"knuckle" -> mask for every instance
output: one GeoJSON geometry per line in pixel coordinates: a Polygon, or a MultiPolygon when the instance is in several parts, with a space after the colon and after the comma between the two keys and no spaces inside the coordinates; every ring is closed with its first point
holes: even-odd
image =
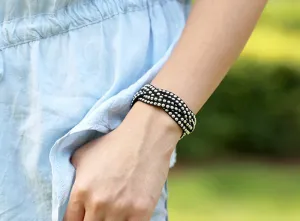
{"type": "Polygon", "coordinates": [[[149,213],[151,209],[152,205],[150,201],[146,200],[139,200],[134,203],[133,202],[132,209],[132,210],[135,215],[144,216],[144,215],[149,213]]]}
{"type": "Polygon", "coordinates": [[[77,213],[77,212],[81,211],[82,206],[83,206],[81,201],[76,200],[72,200],[69,202],[69,206],[68,210],[73,213],[77,213]]]}
{"type": "Polygon", "coordinates": [[[75,200],[79,200],[83,199],[87,196],[88,192],[88,187],[82,184],[76,184],[78,185],[74,185],[73,190],[73,194],[72,192],[73,197],[75,200]]]}
{"type": "Polygon", "coordinates": [[[104,209],[103,208],[108,206],[109,205],[109,201],[104,197],[99,197],[101,196],[94,195],[94,196],[90,198],[90,202],[89,205],[91,206],[89,206],[91,210],[95,211],[99,211],[100,209],[104,209]]]}
{"type": "Polygon", "coordinates": [[[127,211],[130,207],[130,203],[129,203],[125,201],[120,201],[120,200],[115,202],[110,206],[110,210],[113,214],[117,214],[116,215],[124,211],[127,211]]]}
{"type": "Polygon", "coordinates": [[[80,211],[81,211],[83,204],[83,200],[75,195],[74,193],[70,198],[69,202],[68,203],[68,208],[69,212],[76,213],[80,211]]]}

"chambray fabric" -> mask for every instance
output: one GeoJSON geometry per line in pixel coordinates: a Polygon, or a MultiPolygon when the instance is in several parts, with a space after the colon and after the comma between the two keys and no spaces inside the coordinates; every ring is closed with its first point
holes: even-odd
{"type": "MultiPolygon", "coordinates": [[[[128,112],[131,99],[135,92],[145,84],[152,80],[168,58],[182,31],[188,14],[190,3],[184,0],[25,0],[0,0],[0,148],[0,221],[61,221],[63,217],[74,178],[75,171],[69,160],[73,152],[85,143],[115,129],[122,121],[128,112]]],[[[166,207],[167,193],[165,185],[151,221],[167,221],[167,212],[166,207]]],[[[175,152],[169,165],[175,164],[175,152]]]]}

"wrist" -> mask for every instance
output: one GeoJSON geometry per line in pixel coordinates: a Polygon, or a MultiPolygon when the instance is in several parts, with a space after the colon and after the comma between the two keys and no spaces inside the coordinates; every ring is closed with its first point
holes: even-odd
{"type": "Polygon", "coordinates": [[[141,129],[141,127],[145,128],[145,127],[149,129],[149,131],[153,131],[156,135],[161,135],[167,138],[175,140],[177,143],[182,134],[182,130],[178,124],[162,109],[158,107],[146,104],[138,100],[133,106],[129,112],[124,120],[124,124],[130,125],[130,127],[136,127],[133,125],[137,125],[137,129],[141,129]],[[155,130],[150,130],[152,128],[155,130]]]}

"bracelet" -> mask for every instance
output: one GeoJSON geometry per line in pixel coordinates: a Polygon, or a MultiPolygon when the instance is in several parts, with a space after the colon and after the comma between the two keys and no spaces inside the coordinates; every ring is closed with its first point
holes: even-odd
{"type": "Polygon", "coordinates": [[[196,124],[196,117],[194,113],[190,110],[183,100],[173,93],[169,91],[162,89],[157,88],[150,84],[146,84],[134,95],[130,106],[132,107],[136,101],[141,101],[148,104],[160,107],[180,126],[183,132],[180,138],[181,139],[186,135],[187,135],[194,131],[196,124]]]}

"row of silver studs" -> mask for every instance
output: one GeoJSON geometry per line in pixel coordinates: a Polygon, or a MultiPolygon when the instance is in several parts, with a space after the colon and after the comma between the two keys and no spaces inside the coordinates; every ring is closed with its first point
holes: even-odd
{"type": "Polygon", "coordinates": [[[133,98],[131,104],[131,108],[136,101],[141,101],[145,103],[159,107],[161,107],[183,130],[181,137],[182,139],[186,135],[190,134],[195,129],[196,123],[196,117],[194,113],[190,110],[183,100],[173,93],[169,91],[162,89],[157,88],[150,84],[146,84],[135,94],[133,98]]]}

